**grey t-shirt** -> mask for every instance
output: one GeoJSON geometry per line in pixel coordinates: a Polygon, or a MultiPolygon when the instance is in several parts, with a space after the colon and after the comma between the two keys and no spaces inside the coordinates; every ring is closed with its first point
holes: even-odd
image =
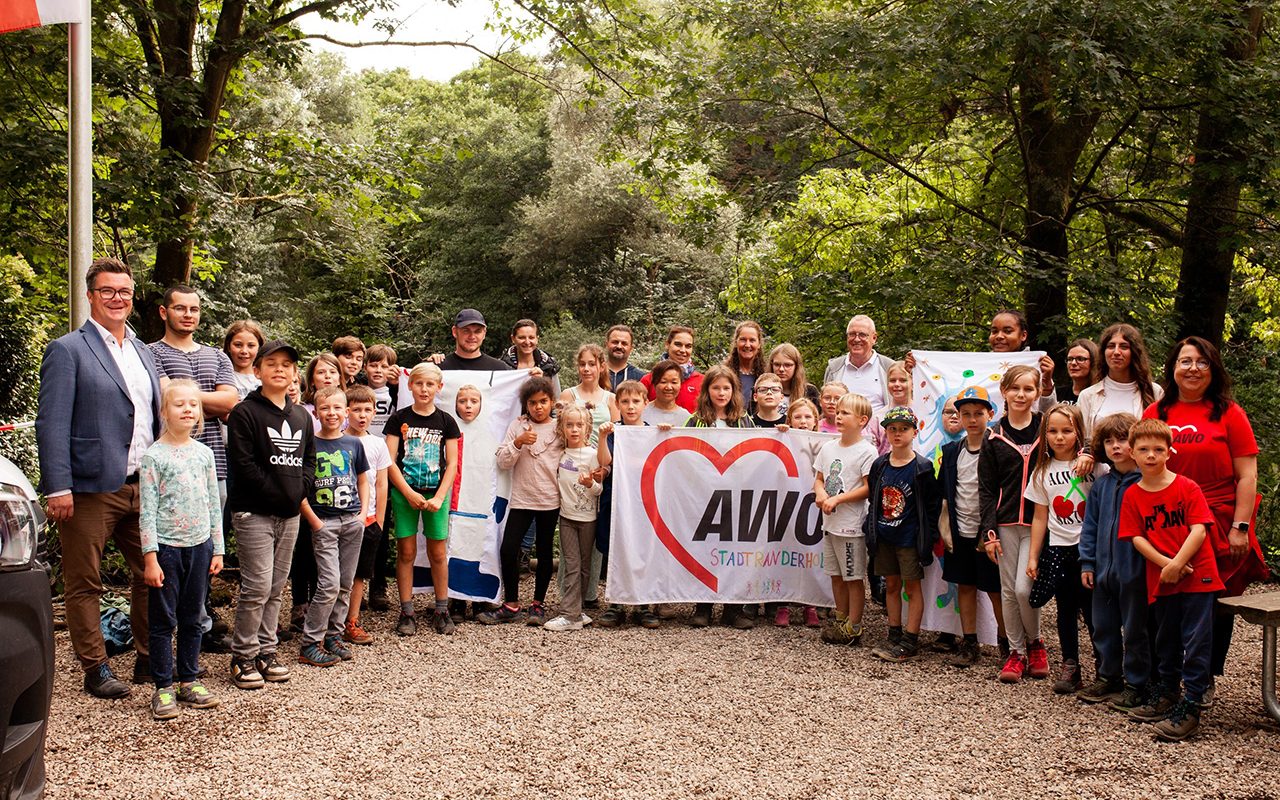
{"type": "Polygon", "coordinates": [[[956,534],[965,538],[976,538],[980,527],[978,469],[979,451],[969,451],[965,444],[961,442],[957,462],[956,509],[956,518],[959,529],[956,534]]]}

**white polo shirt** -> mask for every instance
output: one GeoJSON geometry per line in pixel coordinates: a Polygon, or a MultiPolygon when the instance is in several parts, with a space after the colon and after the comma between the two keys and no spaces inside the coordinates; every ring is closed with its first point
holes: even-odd
{"type": "Polygon", "coordinates": [[[868,359],[861,367],[854,366],[846,356],[841,375],[841,381],[851,393],[860,394],[868,399],[874,412],[879,413],[887,406],[887,388],[884,383],[878,354],[873,350],[868,359]]]}

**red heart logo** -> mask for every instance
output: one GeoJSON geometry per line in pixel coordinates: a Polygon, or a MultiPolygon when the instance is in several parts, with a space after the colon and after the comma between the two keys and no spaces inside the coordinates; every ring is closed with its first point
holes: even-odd
{"type": "Polygon", "coordinates": [[[1062,519],[1069,519],[1076,512],[1076,507],[1074,503],[1064,497],[1058,497],[1053,500],[1052,505],[1055,514],[1062,519]]]}
{"type": "Polygon", "coordinates": [[[667,455],[681,451],[691,451],[706,457],[721,475],[742,456],[756,452],[772,452],[783,464],[789,477],[798,478],[798,469],[790,451],[779,440],[760,438],[749,439],[736,445],[723,454],[703,439],[689,436],[677,436],[664,441],[652,450],[642,469],[641,489],[643,506],[657,536],[670,553],[696,578],[714,592],[718,592],[718,578],[691,555],[676,538],[661,517],[657,506],[655,484],[657,468],[667,455]]]}

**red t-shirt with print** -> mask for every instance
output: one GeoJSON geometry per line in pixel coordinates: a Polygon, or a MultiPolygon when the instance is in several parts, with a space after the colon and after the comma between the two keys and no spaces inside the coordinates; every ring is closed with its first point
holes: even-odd
{"type": "MultiPolygon", "coordinates": [[[[1160,553],[1170,558],[1175,557],[1190,533],[1191,527],[1200,523],[1211,529],[1215,522],[1203,494],[1197,485],[1185,476],[1177,475],[1170,485],[1157,492],[1148,491],[1139,484],[1132,485],[1124,494],[1119,521],[1118,537],[1127,540],[1141,535],[1160,553]]],[[[1153,603],[1156,597],[1176,594],[1219,591],[1224,589],[1208,537],[1188,563],[1193,572],[1175,584],[1160,584],[1161,569],[1149,560],[1146,566],[1148,601],[1153,603]]]]}
{"type": "MultiPolygon", "coordinates": [[[[1234,507],[1236,487],[1233,458],[1259,454],[1259,448],[1247,415],[1238,404],[1232,402],[1220,420],[1210,421],[1212,404],[1207,401],[1174,403],[1169,409],[1167,421],[1173,432],[1172,453],[1167,465],[1169,470],[1198,484],[1210,505],[1226,504],[1234,507]]],[[[1158,418],[1157,406],[1153,404],[1143,412],[1143,418],[1158,418]]]]}

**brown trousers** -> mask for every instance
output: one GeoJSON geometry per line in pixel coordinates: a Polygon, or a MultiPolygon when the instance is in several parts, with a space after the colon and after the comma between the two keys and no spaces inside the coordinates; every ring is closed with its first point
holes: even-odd
{"type": "Polygon", "coordinates": [[[130,621],[136,649],[140,658],[148,657],[149,630],[148,621],[148,589],[144,577],[144,559],[141,551],[139,510],[140,498],[139,484],[127,484],[115,493],[73,493],[74,512],[71,518],[59,524],[61,542],[67,622],[74,651],[86,671],[108,661],[100,625],[100,599],[103,592],[101,569],[104,550],[108,540],[114,539],[131,573],[131,604],[130,621]]]}

